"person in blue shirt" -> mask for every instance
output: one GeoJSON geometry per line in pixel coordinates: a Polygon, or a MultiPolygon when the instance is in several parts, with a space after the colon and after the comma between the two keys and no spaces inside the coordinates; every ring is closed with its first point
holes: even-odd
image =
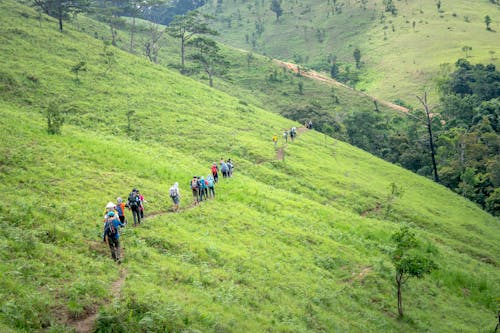
{"type": "Polygon", "coordinates": [[[118,227],[124,227],[124,224],[119,221],[115,216],[115,212],[108,212],[104,228],[104,234],[103,239],[108,245],[110,249],[111,253],[112,259],[119,263],[120,257],[120,244],[119,239],[120,235],[118,231],[118,227]]]}

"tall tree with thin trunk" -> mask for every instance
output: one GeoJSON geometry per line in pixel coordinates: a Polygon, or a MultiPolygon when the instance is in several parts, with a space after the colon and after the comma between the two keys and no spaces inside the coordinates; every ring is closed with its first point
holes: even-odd
{"type": "Polygon", "coordinates": [[[435,182],[439,183],[439,179],[435,155],[436,154],[435,149],[432,130],[432,120],[433,114],[430,112],[437,106],[429,106],[427,99],[427,91],[425,91],[422,97],[416,95],[417,98],[423,106],[426,114],[426,123],[429,136],[429,142],[431,153],[434,177],[435,182]]]}
{"type": "Polygon", "coordinates": [[[219,53],[220,49],[215,41],[211,39],[204,37],[198,37],[191,40],[186,45],[193,47],[195,51],[189,58],[195,61],[203,68],[204,72],[208,75],[210,87],[213,87],[213,77],[217,75],[222,75],[227,72],[227,69],[229,65],[224,56],[219,53]]]}
{"type": "Polygon", "coordinates": [[[199,34],[218,35],[217,31],[214,30],[209,27],[207,21],[211,19],[211,17],[207,15],[203,15],[196,10],[190,12],[185,15],[181,15],[175,16],[173,20],[167,28],[167,33],[173,37],[180,39],[181,45],[181,67],[184,68],[185,66],[185,50],[186,44],[195,34],[199,34]]]}
{"type": "Polygon", "coordinates": [[[68,19],[71,15],[75,15],[78,13],[88,11],[90,6],[90,0],[80,0],[82,1],[74,0],[33,0],[33,4],[37,7],[41,9],[44,13],[50,16],[54,17],[58,19],[59,30],[62,32],[63,30],[63,20],[68,19]]]}
{"type": "Polygon", "coordinates": [[[283,12],[283,10],[281,6],[281,0],[272,0],[270,9],[276,14],[276,21],[279,21],[279,17],[282,16],[283,12]]]}

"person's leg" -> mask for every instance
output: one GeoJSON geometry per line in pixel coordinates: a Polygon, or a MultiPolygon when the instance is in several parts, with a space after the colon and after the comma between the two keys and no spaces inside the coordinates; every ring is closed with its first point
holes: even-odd
{"type": "Polygon", "coordinates": [[[108,237],[108,243],[110,250],[112,259],[116,261],[115,245],[114,240],[108,237]]]}
{"type": "Polygon", "coordinates": [[[137,220],[136,211],[134,207],[131,207],[132,214],[133,216],[134,226],[138,225],[137,224],[137,220]]]}

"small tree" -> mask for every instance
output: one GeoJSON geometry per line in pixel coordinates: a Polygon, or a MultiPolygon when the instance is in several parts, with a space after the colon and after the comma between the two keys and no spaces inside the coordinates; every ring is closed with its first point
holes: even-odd
{"type": "Polygon", "coordinates": [[[302,81],[299,81],[298,84],[298,90],[300,95],[303,95],[303,90],[304,86],[302,81]]]}
{"type": "Polygon", "coordinates": [[[484,19],[484,21],[486,25],[486,30],[491,31],[491,29],[490,25],[492,20],[491,19],[489,15],[486,15],[484,19]]]}
{"type": "Polygon", "coordinates": [[[421,278],[433,270],[437,269],[436,265],[433,261],[417,251],[419,246],[414,233],[407,225],[401,227],[399,231],[392,235],[392,240],[396,243],[396,247],[392,254],[392,261],[396,269],[396,280],[398,304],[398,313],[400,317],[403,317],[402,293],[402,287],[407,281],[411,277],[421,278]]]}
{"type": "Polygon", "coordinates": [[[394,182],[392,182],[389,187],[389,192],[387,196],[386,205],[385,217],[389,217],[388,216],[392,211],[394,202],[399,198],[401,198],[404,194],[405,190],[404,190],[403,186],[399,186],[394,182]]]}
{"type": "Polygon", "coordinates": [[[79,72],[87,71],[86,64],[86,62],[82,61],[80,61],[80,62],[71,67],[71,72],[75,74],[75,80],[78,81],[79,81],[79,72]]]}
{"type": "Polygon", "coordinates": [[[103,62],[105,66],[105,70],[103,74],[105,76],[110,72],[114,64],[117,62],[115,57],[115,53],[111,50],[109,49],[110,43],[109,41],[105,41],[103,42],[104,44],[103,53],[100,54],[102,57],[103,62]]]}
{"type": "Polygon", "coordinates": [[[472,49],[472,47],[466,45],[462,47],[462,51],[465,53],[466,58],[469,58],[470,57],[470,53],[469,53],[472,49]]]}
{"type": "Polygon", "coordinates": [[[279,17],[282,16],[283,12],[283,10],[281,6],[281,0],[272,0],[270,9],[276,14],[276,21],[279,21],[279,17]]]}
{"type": "Polygon", "coordinates": [[[358,48],[356,48],[353,53],[353,56],[355,60],[356,64],[356,68],[358,69],[360,68],[361,52],[358,48]]]}
{"type": "Polygon", "coordinates": [[[46,109],[47,127],[47,133],[54,135],[61,135],[61,128],[64,122],[64,117],[60,109],[60,101],[51,101],[46,109]]]}

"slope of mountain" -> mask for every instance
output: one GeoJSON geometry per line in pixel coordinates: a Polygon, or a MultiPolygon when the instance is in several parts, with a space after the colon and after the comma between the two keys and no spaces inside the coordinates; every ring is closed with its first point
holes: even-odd
{"type": "Polygon", "coordinates": [[[279,160],[269,137],[276,131],[298,124],[112,47],[72,29],[59,34],[53,21],[11,0],[0,2],[0,131],[0,189],[3,195],[0,215],[0,330],[7,332],[41,331],[58,332],[71,331],[75,325],[97,313],[95,328],[102,331],[275,332],[346,331],[354,332],[407,331],[470,332],[494,327],[496,310],[495,298],[500,292],[498,221],[469,202],[442,187],[344,143],[326,137],[314,131],[302,131],[295,143],[280,144],[285,159],[279,160]],[[427,256],[434,258],[440,268],[423,280],[410,280],[404,289],[405,321],[397,318],[390,236],[402,224],[412,224],[427,256]],[[146,219],[141,227],[123,229],[124,260],[121,266],[114,265],[101,238],[103,206],[119,196],[125,197],[132,187],[138,187],[148,200],[146,219]],[[235,177],[222,180],[216,190],[217,198],[192,208],[188,182],[194,174],[205,175],[211,162],[222,156],[236,161],[235,177]],[[168,187],[177,180],[181,184],[183,212],[169,214],[168,187]],[[47,135],[47,114],[64,116],[62,135],[47,135]],[[405,189],[398,199],[390,196],[391,182],[405,189]]]}
{"type": "Polygon", "coordinates": [[[499,65],[500,44],[497,30],[500,28],[499,5],[487,0],[476,1],[473,6],[467,1],[443,1],[425,0],[416,2],[408,1],[383,1],[378,0],[356,1],[351,0],[337,1],[287,1],[280,4],[283,12],[278,21],[271,7],[271,0],[259,1],[240,1],[208,2],[204,8],[205,12],[213,14],[219,22],[217,26],[221,33],[220,40],[227,44],[261,53],[283,60],[292,60],[311,67],[329,70],[334,56],[339,63],[350,64],[352,72],[355,68],[353,54],[356,47],[361,53],[360,81],[356,87],[381,98],[392,100],[403,100],[409,104],[416,105],[414,94],[431,84],[431,79],[440,69],[442,63],[453,63],[459,58],[467,56],[475,63],[493,63],[499,65]],[[394,4],[397,14],[386,11],[386,3],[394,4]],[[486,30],[485,15],[491,18],[490,30],[486,30]],[[464,51],[464,46],[471,47],[471,51],[464,51]]]}

